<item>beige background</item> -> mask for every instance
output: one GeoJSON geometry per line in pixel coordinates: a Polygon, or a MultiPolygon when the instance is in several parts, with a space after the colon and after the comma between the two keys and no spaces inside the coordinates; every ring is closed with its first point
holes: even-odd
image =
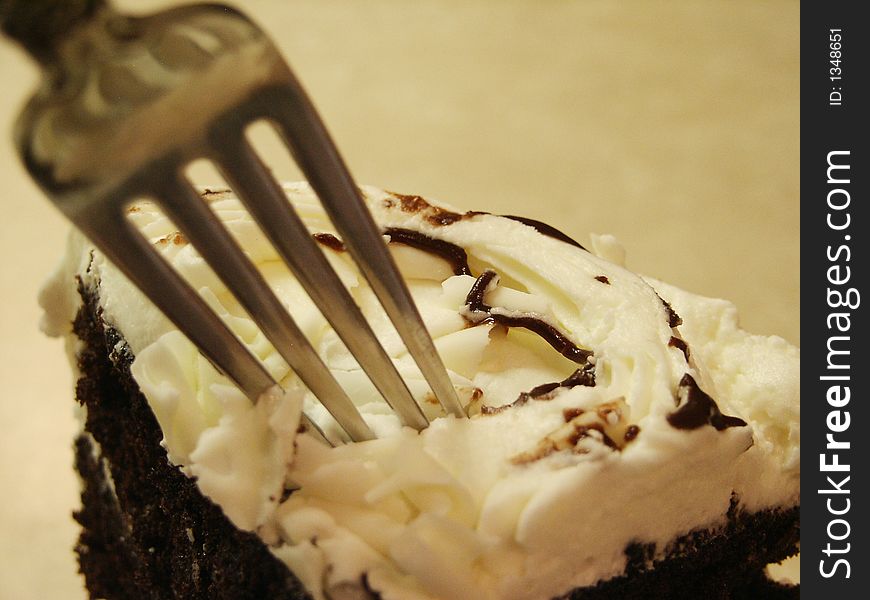
{"type": "MultiPolygon", "coordinates": [[[[746,328],[799,342],[799,46],[799,4],[795,1],[542,2],[258,1],[247,2],[244,8],[272,34],[308,88],[359,181],[437,198],[462,208],[519,214],[548,221],[584,242],[589,232],[613,232],[627,247],[630,267],[698,292],[735,300],[746,328]]],[[[65,224],[25,175],[9,143],[12,120],[35,82],[35,70],[19,51],[0,43],[0,135],[2,296],[0,424],[0,599],[83,597],[71,548],[77,533],[70,516],[77,503],[77,484],[71,469],[74,424],[71,382],[60,342],[40,336],[36,292],[62,252],[65,224]]],[[[167,3],[126,0],[119,5],[146,9],[167,3]]]]}

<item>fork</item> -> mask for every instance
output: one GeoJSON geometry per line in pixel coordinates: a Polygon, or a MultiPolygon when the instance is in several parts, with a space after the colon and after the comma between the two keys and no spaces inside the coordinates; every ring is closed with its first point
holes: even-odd
{"type": "MultiPolygon", "coordinates": [[[[247,140],[246,129],[255,121],[271,122],[284,141],[446,413],[461,417],[466,415],[409,292],[359,191],[309,98],[266,34],[240,12],[222,5],[183,6],[145,17],[129,17],[116,12],[103,0],[0,0],[0,19],[4,32],[21,44],[43,69],[42,84],[18,117],[14,138],[26,169],[54,204],[178,327],[217,369],[233,381],[253,402],[276,382],[254,355],[126,219],[126,206],[143,196],[154,200],[200,253],[292,369],[353,441],[373,439],[372,431],[264,279],[196,191],[183,170],[193,161],[205,158],[216,166],[402,423],[420,431],[429,422],[360,311],[291,206],[281,187],[247,140]]],[[[308,430],[326,440],[314,423],[303,415],[308,430]]]]}

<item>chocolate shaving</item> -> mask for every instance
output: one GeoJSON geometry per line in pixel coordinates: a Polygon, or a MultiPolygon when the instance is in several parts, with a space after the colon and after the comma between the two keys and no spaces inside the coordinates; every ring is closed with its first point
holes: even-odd
{"type": "Polygon", "coordinates": [[[607,446],[614,450],[620,450],[619,446],[605,433],[603,426],[597,423],[594,423],[589,425],[576,425],[573,433],[567,438],[567,442],[572,446],[576,447],[580,440],[586,437],[589,437],[591,431],[597,431],[601,436],[601,441],[607,446]]]}
{"type": "Polygon", "coordinates": [[[511,463],[518,466],[533,463],[559,451],[555,443],[551,440],[547,440],[540,445],[539,447],[532,451],[521,453],[511,458],[511,463]]]}
{"type": "Polygon", "coordinates": [[[668,422],[677,429],[692,430],[699,428],[705,425],[710,425],[719,431],[732,427],[747,426],[746,422],[740,418],[722,414],[716,402],[700,388],[692,376],[687,373],[683,377],[679,384],[678,394],[681,404],[676,411],[667,415],[668,422]]]}
{"type": "Polygon", "coordinates": [[[600,275],[595,277],[596,280],[600,282],[605,284],[610,285],[610,281],[609,281],[608,277],[607,277],[603,275],[600,275]]]}
{"type": "Polygon", "coordinates": [[[188,240],[182,232],[176,231],[165,236],[157,240],[156,243],[157,245],[164,246],[170,243],[178,246],[187,244],[188,240]]]}

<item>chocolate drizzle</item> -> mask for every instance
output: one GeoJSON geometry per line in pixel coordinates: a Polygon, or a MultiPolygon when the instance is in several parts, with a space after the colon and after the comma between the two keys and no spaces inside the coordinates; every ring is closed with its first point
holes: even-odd
{"type": "Polygon", "coordinates": [[[528,392],[521,393],[520,396],[528,396],[535,399],[550,399],[554,391],[559,388],[565,388],[569,389],[578,386],[594,387],[596,383],[594,365],[590,363],[586,363],[581,368],[576,370],[563,381],[544,384],[537,386],[528,392]]]}
{"type": "MultiPolygon", "coordinates": [[[[473,215],[470,213],[461,214],[450,211],[431,204],[421,197],[416,195],[407,195],[389,192],[392,197],[399,201],[399,205],[402,211],[410,213],[421,213],[426,221],[435,226],[446,226],[473,215]]],[[[387,206],[393,206],[395,202],[388,198],[385,202],[387,206]]]]}
{"type": "Polygon", "coordinates": [[[531,227],[543,235],[562,241],[568,244],[581,249],[586,250],[582,245],[572,238],[555,228],[545,223],[532,219],[524,217],[512,215],[501,215],[502,217],[519,222],[531,227]]]}
{"type": "MultiPolygon", "coordinates": [[[[495,414],[508,409],[524,405],[531,399],[538,400],[549,400],[553,398],[556,390],[563,388],[568,389],[579,386],[595,387],[595,373],[593,364],[588,362],[576,370],[563,381],[542,384],[527,392],[520,393],[516,400],[509,404],[495,407],[484,406],[480,409],[482,414],[487,415],[495,414]]],[[[577,416],[584,411],[580,410],[580,412],[571,416],[577,416]]],[[[571,419],[566,416],[566,421],[571,419]]]]}
{"type": "MultiPolygon", "coordinates": [[[[384,233],[390,236],[390,243],[398,243],[431,253],[447,261],[455,275],[471,275],[467,254],[463,248],[452,243],[430,237],[417,231],[399,228],[385,228],[384,233]]],[[[344,252],[346,248],[342,240],[330,233],[316,233],[311,236],[315,241],[337,252],[344,252]]]]}
{"type": "Polygon", "coordinates": [[[521,393],[517,399],[511,403],[498,406],[486,406],[488,405],[481,406],[480,414],[488,416],[500,413],[512,408],[515,408],[523,405],[527,403],[530,397],[527,393],[521,393]]]}
{"type": "Polygon", "coordinates": [[[474,315],[474,319],[467,317],[473,324],[490,323],[495,323],[510,327],[520,327],[536,333],[554,348],[559,353],[575,363],[585,365],[594,352],[579,347],[556,328],[537,317],[528,315],[516,316],[493,312],[493,308],[484,303],[484,295],[488,287],[497,278],[494,270],[486,270],[477,279],[470,290],[466,298],[466,307],[468,312],[474,315]]]}
{"type": "MultiPolygon", "coordinates": [[[[405,212],[412,213],[420,213],[426,221],[435,226],[448,226],[458,221],[480,215],[488,215],[492,213],[481,211],[468,211],[464,213],[456,213],[431,204],[420,196],[400,194],[395,192],[387,192],[392,196],[383,202],[388,207],[395,206],[397,200],[400,209],[405,212]]],[[[498,215],[504,218],[519,222],[531,227],[541,234],[564,242],[575,247],[586,250],[579,242],[550,225],[530,218],[512,215],[498,215]]]]}
{"type": "Polygon", "coordinates": [[[723,415],[715,401],[699,387],[694,378],[687,373],[683,377],[679,383],[678,396],[680,403],[679,409],[667,415],[668,422],[677,429],[691,430],[699,428],[705,425],[710,425],[719,431],[732,427],[746,426],[747,422],[737,417],[723,415]]]}
{"type": "Polygon", "coordinates": [[[672,335],[667,346],[674,347],[680,350],[683,354],[686,360],[688,361],[690,355],[688,345],[684,340],[680,338],[672,335]]]}
{"type": "Polygon", "coordinates": [[[435,254],[450,263],[454,275],[471,275],[466,251],[460,246],[441,240],[435,239],[414,230],[390,227],[383,232],[390,236],[391,243],[398,243],[435,254]]]}
{"type": "Polygon", "coordinates": [[[465,215],[440,209],[425,217],[427,221],[434,225],[440,226],[444,226],[452,224],[464,218],[465,215]]]}
{"type": "Polygon", "coordinates": [[[682,320],[680,316],[676,313],[670,304],[662,298],[656,293],[663,305],[666,311],[668,318],[669,326],[672,328],[680,326],[682,324],[682,320]]]}
{"type": "Polygon", "coordinates": [[[492,309],[485,304],[483,298],[488,286],[495,280],[497,273],[492,270],[486,270],[475,281],[466,297],[466,305],[471,312],[487,312],[492,309]]]}
{"type": "Polygon", "coordinates": [[[315,241],[337,252],[342,252],[346,250],[345,246],[342,240],[341,240],[334,235],[329,233],[316,233],[312,235],[315,241]]]}
{"type": "MultiPolygon", "coordinates": [[[[421,197],[417,195],[406,195],[393,192],[388,193],[400,202],[400,208],[405,212],[413,213],[422,211],[432,207],[431,205],[421,197]]],[[[388,202],[392,202],[392,200],[388,200],[388,202]]],[[[391,207],[394,204],[390,204],[391,207]]]]}

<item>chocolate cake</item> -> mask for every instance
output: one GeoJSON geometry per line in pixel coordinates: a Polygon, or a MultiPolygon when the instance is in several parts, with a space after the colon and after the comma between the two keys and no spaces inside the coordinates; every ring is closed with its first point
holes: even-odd
{"type": "Polygon", "coordinates": [[[82,478],[81,536],[76,551],[92,598],[572,598],[797,598],[800,589],[768,580],[764,567],[797,553],[799,538],[799,352],[781,339],[753,336],[738,329],[733,306],[635,275],[614,262],[612,238],[594,238],[589,250],[550,227],[527,219],[455,211],[421,199],[365,188],[367,199],[403,271],[469,414],[468,421],[443,416],[354,271],[338,239],[305,185],[288,185],[287,194],[372,322],[433,424],[421,434],[401,427],[314,308],[307,305],[229,193],[204,194],[286,301],[379,438],[346,445],[340,430],[299,384],[202,264],[192,247],[149,204],[134,206],[129,216],[218,309],[288,392],[280,401],[250,405],[84,239],[74,237],[66,260],[43,294],[49,332],[66,335],[78,377],[75,397],[82,406],[82,432],[76,441],[76,467],[82,478]],[[303,409],[337,446],[330,449],[297,427],[303,409]]]}

